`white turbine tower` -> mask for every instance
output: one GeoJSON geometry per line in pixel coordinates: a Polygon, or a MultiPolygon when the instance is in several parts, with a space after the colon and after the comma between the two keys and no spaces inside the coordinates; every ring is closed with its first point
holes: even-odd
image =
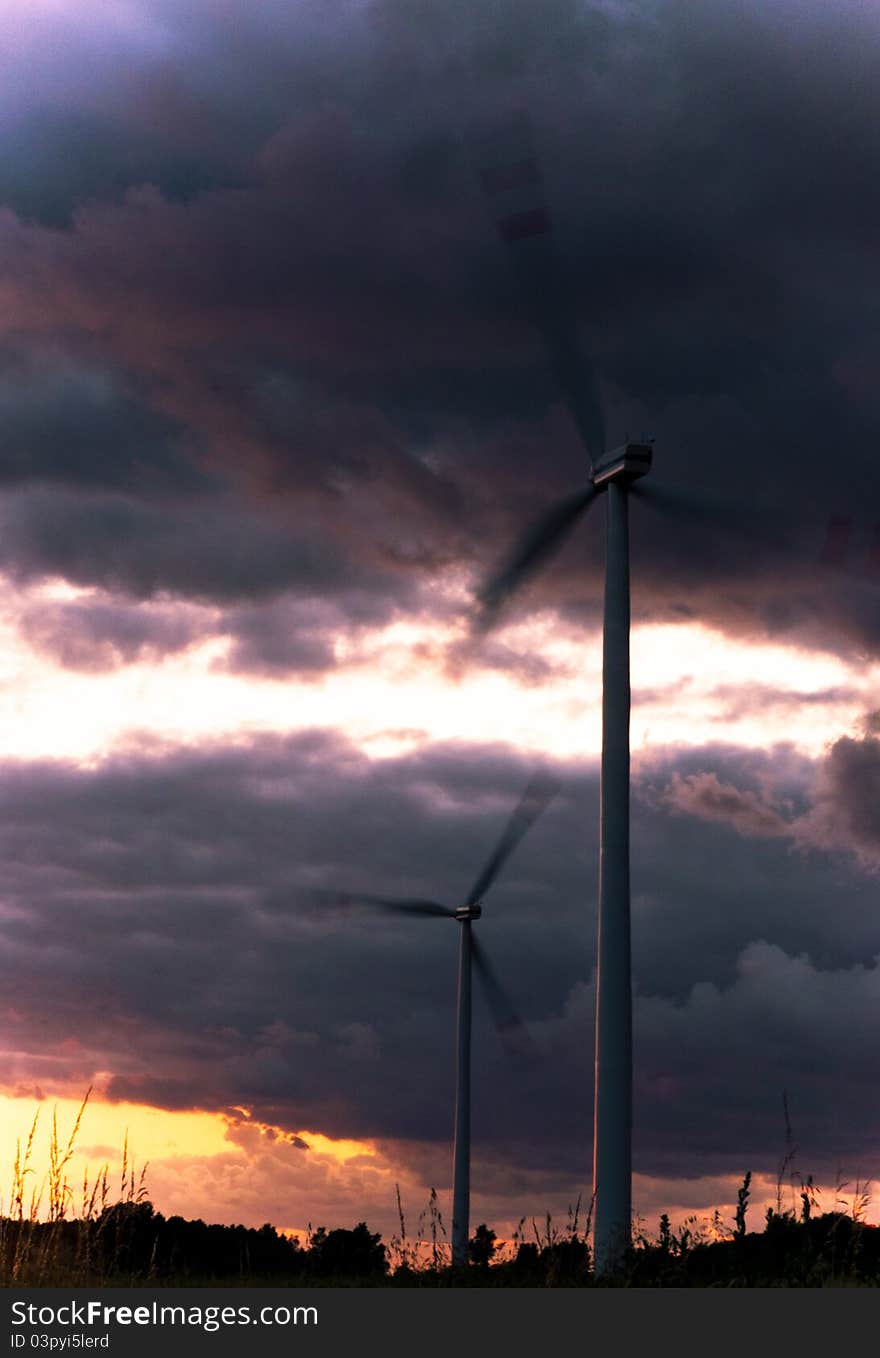
{"type": "Polygon", "coordinates": [[[600,459],[593,468],[591,485],[550,511],[500,573],[481,590],[482,625],[488,625],[501,601],[554,551],[598,494],[606,495],[606,551],[603,628],[602,745],[600,787],[599,888],[594,1089],[593,1183],[594,1263],[598,1273],[613,1268],[631,1242],[632,1112],[632,1018],[630,917],[630,655],[629,651],[630,607],[628,524],[628,493],[633,482],[649,472],[652,455],[651,445],[629,443],[600,459]]]}
{"type": "Polygon", "coordinates": [[[749,542],[779,571],[790,571],[793,559],[809,570],[812,564],[847,569],[856,587],[873,588],[880,573],[880,524],[850,514],[800,515],[796,525],[791,502],[712,500],[693,487],[643,487],[641,480],[651,469],[653,444],[629,442],[607,453],[604,418],[595,375],[581,348],[577,315],[555,252],[527,115],[508,118],[491,139],[481,176],[500,235],[507,245],[531,321],[541,333],[553,368],[591,465],[588,485],[552,507],[521,542],[498,573],[479,590],[475,624],[482,631],[491,626],[506,599],[551,557],[599,494],[606,497],[599,890],[593,1151],[594,1264],[598,1273],[612,1269],[631,1242],[632,1108],[632,1014],[630,932],[629,764],[630,675],[629,652],[630,610],[628,509],[629,494],[687,523],[712,524],[713,542],[749,542]]]}
{"type": "Polygon", "coordinates": [[[531,779],[493,851],[462,904],[457,909],[435,901],[418,898],[398,898],[329,890],[311,891],[310,896],[325,904],[355,904],[420,916],[454,918],[460,925],[456,1033],[456,1086],[453,1158],[452,1262],[456,1268],[466,1266],[468,1259],[470,1184],[471,1121],[472,972],[476,969],[496,1025],[502,1034],[522,1025],[483,950],[473,935],[472,926],[482,915],[482,901],[512,852],[558,790],[558,783],[547,773],[538,773],[531,779]]]}
{"type": "Polygon", "coordinates": [[[566,297],[549,237],[550,222],[541,198],[539,170],[533,156],[522,153],[527,128],[515,128],[516,154],[482,172],[483,186],[496,205],[497,224],[502,238],[510,245],[532,319],[543,334],[555,370],[590,458],[589,484],[553,507],[522,541],[500,571],[481,588],[476,623],[481,630],[490,626],[504,601],[553,554],[598,495],[606,496],[607,521],[604,609],[598,939],[593,1134],[594,1262],[597,1273],[612,1269],[631,1242],[632,1109],[632,1017],[630,920],[630,746],[630,613],[628,496],[631,485],[651,469],[651,443],[629,443],[606,453],[604,420],[595,379],[580,350],[576,316],[566,297]]]}

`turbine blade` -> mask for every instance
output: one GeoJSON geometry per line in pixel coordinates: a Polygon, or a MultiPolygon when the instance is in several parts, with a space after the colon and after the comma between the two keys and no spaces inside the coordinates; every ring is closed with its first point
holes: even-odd
{"type": "Polygon", "coordinates": [[[670,515],[680,517],[708,518],[722,527],[734,532],[749,532],[752,526],[769,518],[769,512],[754,502],[708,494],[682,486],[658,483],[649,479],[633,482],[629,488],[631,493],[650,507],[670,515]]]}
{"type": "Polygon", "coordinates": [[[387,911],[404,913],[413,915],[454,917],[455,911],[451,908],[436,902],[422,898],[390,897],[331,889],[315,888],[305,893],[306,899],[312,904],[328,910],[348,909],[358,906],[365,906],[387,911]]]}
{"type": "Polygon", "coordinates": [[[700,490],[649,481],[637,481],[630,486],[630,492],[639,502],[670,519],[676,519],[692,533],[708,533],[721,546],[726,542],[731,550],[741,551],[745,547],[751,547],[763,557],[780,559],[787,555],[802,554],[807,558],[814,552],[819,560],[825,525],[819,516],[811,526],[808,520],[798,519],[792,507],[757,501],[745,501],[738,497],[712,495],[700,490]]]}
{"type": "Polygon", "coordinates": [[[372,897],[361,897],[365,904],[390,911],[415,915],[439,917],[454,917],[455,913],[454,909],[433,901],[418,898],[408,899],[403,899],[372,897]]]}
{"type": "Polygon", "coordinates": [[[481,634],[489,631],[508,598],[559,550],[581,516],[599,493],[591,486],[558,502],[532,525],[496,573],[478,589],[473,619],[473,630],[481,634]]]}
{"type": "Polygon", "coordinates": [[[581,342],[577,317],[563,283],[562,267],[549,237],[522,240],[511,246],[514,264],[529,317],[544,341],[552,371],[593,466],[605,450],[606,439],[605,422],[595,369],[588,361],[581,342]]]}
{"type": "Polygon", "coordinates": [[[499,235],[508,248],[528,316],[543,338],[554,374],[593,464],[606,449],[605,423],[596,375],[582,349],[577,315],[552,232],[552,223],[544,198],[541,172],[534,148],[529,116],[521,111],[497,124],[485,150],[480,176],[484,190],[491,203],[499,235]]]}
{"type": "Polygon", "coordinates": [[[702,529],[725,537],[738,544],[748,544],[768,557],[800,556],[801,560],[825,566],[842,566],[858,544],[864,558],[868,556],[868,536],[866,520],[858,525],[851,510],[832,510],[826,505],[805,507],[762,498],[746,500],[734,495],[719,496],[681,486],[639,480],[631,485],[630,493],[648,507],[687,524],[692,531],[702,529]]]}
{"type": "Polygon", "coordinates": [[[472,958],[475,971],[481,983],[496,1029],[510,1052],[519,1056],[532,1049],[534,1045],[527,1028],[505,989],[499,980],[496,971],[489,961],[484,948],[472,936],[472,958]]]}
{"type": "Polygon", "coordinates": [[[468,906],[476,904],[483,896],[497,876],[501,868],[527,831],[545,809],[559,789],[559,782],[548,773],[539,772],[532,777],[520,801],[514,810],[492,854],[474,884],[466,900],[468,906]]]}

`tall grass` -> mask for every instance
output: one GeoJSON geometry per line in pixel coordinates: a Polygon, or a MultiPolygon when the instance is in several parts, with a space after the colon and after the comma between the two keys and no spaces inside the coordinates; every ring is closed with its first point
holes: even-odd
{"type": "Polygon", "coordinates": [[[405,1215],[401,1198],[399,1184],[395,1184],[396,1203],[399,1223],[399,1232],[392,1235],[390,1242],[389,1261],[392,1274],[411,1275],[429,1272],[438,1273],[451,1266],[451,1249],[435,1189],[431,1187],[427,1206],[419,1213],[416,1236],[412,1238],[407,1235],[405,1215]]]}
{"type": "Polygon", "coordinates": [[[119,1274],[126,1233],[120,1226],[133,1207],[146,1201],[146,1164],[138,1173],[125,1136],[118,1193],[111,1194],[109,1165],[105,1164],[90,1182],[87,1166],[78,1185],[71,1178],[71,1166],[82,1121],[92,1090],[88,1088],[66,1141],[59,1132],[57,1107],[53,1108],[48,1145],[48,1167],[40,1177],[34,1162],[41,1108],[37,1108],[23,1148],[19,1137],[13,1166],[9,1214],[0,1213],[0,1286],[60,1286],[100,1284],[119,1274]]]}
{"type": "Polygon", "coordinates": [[[399,1227],[387,1246],[362,1223],[352,1231],[309,1229],[305,1250],[267,1225],[260,1229],[214,1226],[156,1214],[147,1199],[146,1166],[138,1171],[125,1137],[118,1183],[114,1184],[108,1165],[75,1184],[72,1171],[76,1142],[90,1095],[88,1090],[66,1139],[60,1132],[56,1108],[50,1119],[47,1169],[39,1176],[35,1162],[41,1111],[37,1110],[25,1140],[17,1142],[8,1207],[0,1201],[0,1287],[231,1284],[334,1285],[579,1287],[880,1286],[880,1228],[867,1224],[871,1184],[838,1177],[830,1210],[821,1212],[819,1187],[794,1168],[796,1149],[786,1116],[786,1149],[779,1166],[775,1204],[767,1208],[761,1232],[747,1229],[753,1177],[747,1172],[737,1192],[734,1219],[726,1224],[717,1210],[711,1218],[689,1217],[675,1228],[664,1213],[655,1235],[640,1221],[634,1222],[633,1247],[613,1276],[596,1279],[591,1270],[590,1246],[593,1203],[583,1213],[580,1197],[564,1220],[521,1218],[510,1239],[502,1240],[483,1222],[471,1240],[471,1268],[453,1270],[446,1227],[434,1188],[410,1235],[399,1188],[395,1186],[399,1227]]]}

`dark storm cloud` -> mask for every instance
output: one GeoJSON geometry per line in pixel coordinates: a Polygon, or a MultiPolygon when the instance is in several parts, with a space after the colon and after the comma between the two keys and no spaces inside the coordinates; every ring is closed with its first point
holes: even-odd
{"type": "Polygon", "coordinates": [[[321,674],[339,664],[334,643],[343,637],[356,653],[358,632],[372,625],[389,621],[384,602],[366,589],[358,590],[353,582],[351,589],[337,600],[322,599],[309,601],[285,599],[260,605],[227,610],[219,627],[233,640],[229,652],[223,663],[232,672],[274,677],[294,672],[302,676],[321,674]]]}
{"type": "MultiPolygon", "coordinates": [[[[187,200],[210,188],[236,182],[235,165],[209,144],[186,146],[157,128],[139,128],[130,108],[111,106],[102,110],[74,108],[61,111],[39,109],[20,118],[16,127],[7,126],[5,140],[9,153],[0,168],[0,200],[26,220],[31,219],[53,227],[69,227],[75,206],[85,200],[122,197],[132,183],[153,183],[171,200],[187,200]]],[[[195,112],[183,102],[180,114],[195,112]]]]}
{"type": "Polygon", "coordinates": [[[804,691],[796,689],[784,689],[766,684],[750,683],[718,685],[711,690],[710,697],[723,705],[717,719],[724,721],[735,721],[759,711],[765,719],[769,717],[783,721],[794,711],[806,707],[840,703],[858,703],[858,695],[852,687],[840,685],[828,688],[804,691]]]}
{"type": "Polygon", "coordinates": [[[665,791],[664,800],[669,807],[706,820],[714,820],[731,825],[742,833],[755,836],[779,836],[790,832],[790,825],[777,807],[767,802],[759,793],[722,782],[714,772],[702,772],[686,776],[674,775],[665,791]]]}
{"type": "Polygon", "coordinates": [[[880,738],[870,733],[870,720],[867,734],[860,739],[844,737],[834,742],[823,765],[816,790],[814,810],[804,823],[804,837],[826,848],[848,847],[875,871],[880,870],[880,738]]]}
{"type": "Polygon", "coordinates": [[[644,1119],[639,1137],[644,1172],[664,1174],[680,1162],[680,1139],[689,1126],[699,1125],[702,1131],[689,1159],[692,1173],[713,1172],[724,1165],[729,1173],[760,1163],[773,1176],[786,1148],[783,1096],[788,1096],[796,1138],[802,1152],[798,1167],[830,1182],[845,1164],[853,1177],[874,1175],[879,1147],[871,1125],[876,1113],[862,1111],[872,1103],[876,1065],[871,1041],[858,1015],[877,1003],[880,970],[875,961],[841,971],[820,971],[806,954],[792,955],[760,939],[745,948],[738,959],[736,979],[726,987],[697,983],[683,1006],[672,1005],[658,997],[643,997],[637,1006],[636,1033],[644,1056],[634,1095],[644,1119]]]}
{"type": "MultiPolygon", "coordinates": [[[[389,622],[389,598],[363,588],[363,583],[339,577],[336,597],[332,596],[329,575],[318,579],[323,595],[309,599],[284,597],[218,607],[200,607],[164,597],[149,598],[148,588],[139,604],[103,588],[73,601],[42,600],[26,604],[15,619],[20,636],[38,653],[66,669],[80,672],[105,673],[136,663],[154,663],[204,641],[228,641],[228,650],[212,659],[211,669],[265,678],[317,676],[364,658],[359,644],[369,626],[389,622]]],[[[552,672],[552,667],[529,655],[520,655],[505,647],[498,647],[497,666],[516,671],[524,682],[536,683],[552,672]]],[[[253,586],[253,575],[235,574],[236,562],[232,560],[230,593],[253,586]]],[[[304,558],[291,553],[291,575],[296,571],[301,591],[305,588],[304,558]]],[[[102,571],[100,583],[113,585],[114,578],[102,571]]]]}
{"type": "MultiPolygon", "coordinates": [[[[168,427],[185,430],[201,467],[231,480],[248,504],[286,504],[292,523],[317,513],[329,538],[355,560],[390,564],[368,587],[393,594],[399,568],[425,581],[448,563],[491,564],[531,512],[584,478],[585,459],[500,244],[477,175],[500,119],[526,108],[533,132],[521,135],[523,157],[535,150],[555,231],[563,297],[574,309],[604,385],[610,439],[645,429],[658,435],[656,483],[694,493],[675,518],[639,512],[634,534],[641,617],[707,617],[730,629],[858,650],[874,647],[878,633],[878,582],[822,566],[821,531],[829,511],[865,520],[869,536],[877,516],[873,221],[878,133],[867,56],[879,43],[874,16],[851,4],[838,11],[667,3],[617,8],[573,3],[450,6],[448,0],[196,10],[156,0],[108,34],[88,16],[61,34],[69,56],[63,80],[47,54],[36,56],[30,90],[11,84],[5,192],[4,247],[7,325],[23,345],[56,342],[71,362],[110,363],[146,408],[125,410],[126,448],[167,448],[168,427]],[[829,467],[845,469],[845,482],[829,485],[829,467]]],[[[228,596],[227,565],[180,526],[192,549],[169,554],[162,533],[134,534],[116,588],[228,596]]],[[[595,604],[600,526],[596,521],[529,598],[582,612],[595,604]]],[[[89,551],[61,552],[29,531],[27,503],[15,502],[25,520],[9,539],[25,570],[76,572],[89,551]]],[[[25,424],[35,476],[66,465],[70,416],[61,396],[51,449],[25,424]]],[[[110,416],[95,455],[94,482],[115,488],[124,458],[110,458],[110,416]]],[[[271,563],[242,569],[240,591],[265,592],[271,563]]],[[[275,559],[278,581],[288,584],[286,560],[275,559]]]]}
{"type": "MultiPolygon", "coordinates": [[[[233,601],[271,596],[293,583],[308,592],[337,593],[350,586],[354,592],[367,576],[322,536],[319,525],[301,525],[294,531],[268,514],[246,508],[232,496],[219,495],[209,504],[150,504],[121,495],[50,492],[34,489],[8,496],[0,511],[4,529],[0,560],[7,571],[26,581],[46,575],[65,577],[73,582],[146,600],[167,590],[201,600],[233,601]]],[[[392,586],[403,594],[406,582],[392,586]]]]}
{"type": "MultiPolygon", "coordinates": [[[[421,642],[414,648],[416,656],[437,661],[447,678],[458,682],[471,663],[477,660],[483,669],[503,672],[525,687],[539,687],[547,681],[570,679],[576,674],[576,666],[570,662],[541,655],[539,650],[529,646],[528,641],[513,645],[491,634],[479,636],[465,632],[459,639],[434,645],[428,642],[421,642]]],[[[653,694],[639,690],[640,701],[650,701],[653,694]]]]}
{"type": "Polygon", "coordinates": [[[674,771],[665,783],[666,770],[646,760],[642,769],[642,795],[649,801],[678,813],[727,826],[745,837],[785,837],[803,848],[816,848],[839,855],[854,855],[874,871],[880,866],[880,742],[873,732],[877,714],[867,715],[862,736],[842,736],[833,742],[809,778],[802,762],[799,777],[791,777],[799,761],[790,753],[775,751],[772,756],[728,752],[724,761],[735,776],[730,780],[706,765],[686,772],[674,771]]]}
{"type": "Polygon", "coordinates": [[[106,672],[134,662],[154,661],[183,650],[209,630],[195,611],[183,609],[179,604],[160,606],[151,610],[105,599],[71,603],[47,603],[28,607],[18,620],[21,634],[34,649],[67,669],[90,673],[106,672]]]}
{"type": "MultiPolygon", "coordinates": [[[[314,888],[460,901],[484,862],[533,768],[503,747],[445,746],[374,763],[328,732],[192,750],[132,745],[89,771],[51,763],[6,765],[2,777],[3,983],[21,1066],[8,1057],[3,1078],[91,1078],[96,1070],[113,1071],[112,1095],[179,1107],[253,1106],[255,1117],[290,1128],[313,1126],[331,1134],[444,1143],[450,1125],[457,936],[452,921],[329,907],[314,888]],[[59,1052],[59,1035],[72,1032],[75,1046],[59,1052]]],[[[642,780],[634,818],[634,940],[640,1169],[657,1173],[736,1172],[747,1152],[755,1169],[775,1166],[779,1142],[778,1088],[788,1088],[816,1156],[833,1156],[835,1128],[846,1128],[848,1154],[871,1154],[871,1012],[876,1000],[878,933],[868,905],[874,886],[853,857],[803,850],[753,827],[728,799],[729,820],[669,812],[655,790],[713,773],[719,787],[754,789],[808,811],[815,769],[794,757],[781,770],[765,757],[711,748],[659,758],[642,780]],[[828,1110],[826,1066],[834,1060],[835,1106],[828,1110]]],[[[532,1034],[532,1044],[509,1054],[494,1031],[482,997],[476,1012],[476,1137],[512,1165],[554,1164],[560,1183],[583,1179],[590,1112],[597,796],[594,767],[562,766],[563,788],[487,896],[480,938],[532,1034]]]]}
{"type": "Polygon", "coordinates": [[[153,411],[128,390],[118,373],[66,363],[58,355],[32,359],[11,353],[0,364],[0,420],[4,433],[4,453],[0,475],[0,485],[15,486],[37,481],[69,487],[102,488],[127,491],[152,499],[166,494],[179,499],[212,490],[211,483],[186,454],[186,431],[153,411]]]}

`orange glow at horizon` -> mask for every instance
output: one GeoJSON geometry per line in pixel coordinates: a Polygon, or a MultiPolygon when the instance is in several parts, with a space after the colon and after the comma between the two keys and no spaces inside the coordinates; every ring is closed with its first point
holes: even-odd
{"type": "MultiPolygon", "coordinates": [[[[347,1138],[333,1138],[309,1129],[292,1132],[223,1113],[189,1110],[168,1110],[142,1104],[105,1102],[93,1092],[83,1108],[82,1099],[63,1094],[39,1098],[15,1092],[0,1093],[0,1215],[8,1211],[12,1196],[13,1167],[18,1156],[24,1169],[27,1143],[34,1128],[24,1212],[34,1202],[38,1215],[45,1215],[53,1122],[62,1156],[68,1147],[81,1109],[82,1115],[66,1174],[69,1191],[69,1214],[76,1216],[82,1204],[84,1177],[90,1193],[106,1167],[110,1203],[122,1192],[123,1163],[127,1164],[127,1180],[133,1175],[136,1189],[142,1178],[147,1197],[164,1215],[202,1215],[184,1201],[168,1201],[162,1185],[185,1187],[188,1169],[222,1164],[245,1171],[261,1147],[276,1156],[287,1151],[301,1159],[304,1155],[325,1180],[344,1174],[349,1165],[360,1171],[366,1164],[391,1174],[373,1143],[347,1138]]],[[[276,1203],[289,1216],[296,1211],[296,1203],[276,1203]]],[[[219,1201],[214,1204],[215,1211],[224,1211],[219,1201]]],[[[279,1229],[295,1229],[274,1221],[279,1229]]]]}
{"type": "MultiPolygon", "coordinates": [[[[119,1196],[124,1141],[137,1184],[144,1166],[146,1195],[158,1212],[216,1222],[258,1227],[268,1220],[278,1231],[306,1238],[310,1223],[348,1227],[363,1219],[388,1242],[398,1228],[396,1192],[399,1186],[410,1221],[413,1207],[427,1200],[429,1189],[398,1147],[304,1131],[295,1133],[223,1113],[165,1110],[146,1105],[105,1103],[93,1093],[85,1109],[67,1175],[71,1190],[68,1214],[76,1217],[81,1207],[83,1174],[87,1171],[90,1190],[106,1164],[110,1202],[119,1196]]],[[[667,1180],[635,1173],[633,1178],[634,1228],[655,1237],[660,1214],[666,1211],[675,1230],[687,1226],[711,1239],[716,1208],[723,1226],[729,1229],[736,1211],[736,1192],[741,1182],[719,1175],[667,1180]]],[[[37,1109],[39,1113],[31,1160],[36,1195],[48,1169],[52,1116],[56,1112],[59,1144],[66,1149],[82,1100],[62,1094],[40,1100],[19,1092],[0,1093],[0,1153],[1,1215],[7,1213],[17,1141],[23,1153],[37,1109]]],[[[525,1171],[514,1196],[498,1190],[491,1196],[474,1191],[473,1220],[487,1220],[501,1239],[510,1239],[522,1218],[524,1194],[534,1199],[535,1216],[540,1223],[552,1207],[556,1225],[565,1219],[565,1204],[548,1204],[543,1174],[538,1174],[532,1187],[525,1171]]],[[[776,1208],[779,1188],[773,1175],[753,1174],[749,1204],[748,1229],[761,1231],[767,1206],[776,1208]]],[[[816,1212],[854,1210],[859,1186],[820,1186],[816,1212]]],[[[782,1186],[782,1209],[800,1212],[799,1194],[787,1183],[782,1186]]],[[[880,1206],[869,1199],[864,1219],[880,1225],[880,1206]]]]}

